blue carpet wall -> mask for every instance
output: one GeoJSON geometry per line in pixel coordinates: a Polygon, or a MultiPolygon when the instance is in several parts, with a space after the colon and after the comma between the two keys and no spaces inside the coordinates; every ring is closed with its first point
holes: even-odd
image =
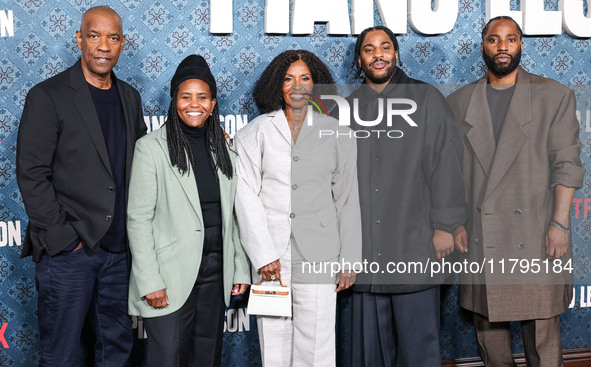
{"type": "MultiPolygon", "coordinates": [[[[254,84],[270,60],[283,50],[303,48],[314,52],[328,65],[339,83],[357,83],[352,59],[354,36],[327,36],[326,25],[316,24],[313,34],[302,36],[264,34],[263,0],[234,0],[234,33],[227,35],[209,34],[209,1],[189,0],[142,1],[138,0],[5,0],[0,3],[0,29],[4,31],[0,40],[0,324],[8,323],[4,334],[9,348],[0,348],[0,366],[34,366],[38,359],[38,336],[33,262],[19,259],[21,241],[27,222],[15,175],[16,136],[25,96],[32,86],[73,64],[79,56],[74,37],[83,12],[91,6],[109,4],[123,17],[126,47],[115,70],[118,76],[137,88],[142,96],[146,120],[151,129],[158,128],[164,120],[169,101],[168,92],[170,79],[178,63],[188,54],[199,53],[206,57],[218,82],[220,112],[226,128],[230,132],[258,115],[251,93],[254,84]],[[7,25],[8,11],[12,12],[12,23],[7,25]],[[14,34],[5,31],[13,25],[14,34]]],[[[422,36],[409,27],[407,33],[399,37],[401,66],[411,76],[450,90],[480,78],[485,71],[480,52],[480,30],[484,24],[485,10],[484,0],[460,0],[458,19],[452,32],[435,36],[422,36]]],[[[524,38],[525,50],[522,65],[529,71],[555,79],[576,89],[581,120],[582,160],[589,171],[591,160],[591,118],[588,94],[591,77],[591,52],[589,39],[577,39],[563,33],[557,36],[524,38]]],[[[575,295],[573,307],[562,317],[563,348],[590,347],[591,341],[591,222],[588,213],[591,209],[591,176],[586,174],[584,187],[577,191],[572,213],[575,277],[575,295]]],[[[224,353],[224,366],[260,366],[256,320],[244,315],[244,299],[237,299],[228,311],[224,353]]],[[[442,293],[442,352],[445,359],[478,356],[470,319],[457,305],[457,286],[445,286],[442,293]]],[[[348,338],[350,331],[345,322],[348,312],[346,295],[339,300],[339,355],[344,355],[349,349],[348,338]]],[[[139,337],[133,360],[135,365],[142,365],[143,332],[140,326],[135,333],[139,337]]],[[[516,328],[514,334],[516,351],[522,350],[520,331],[516,328]]],[[[546,10],[557,10],[559,0],[545,0],[546,10]]],[[[513,0],[512,9],[519,9],[519,1],[513,0]]],[[[382,23],[376,10],[376,24],[382,23]]]]}

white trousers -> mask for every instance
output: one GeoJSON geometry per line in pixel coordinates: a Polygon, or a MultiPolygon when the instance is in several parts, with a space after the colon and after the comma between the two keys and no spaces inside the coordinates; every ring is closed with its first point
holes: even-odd
{"type": "Polygon", "coordinates": [[[303,366],[326,367],[334,367],[336,363],[335,336],[336,302],[336,286],[334,280],[324,280],[322,284],[311,284],[307,282],[292,282],[292,271],[301,271],[302,257],[292,236],[288,249],[280,259],[281,267],[281,279],[283,283],[289,285],[292,291],[292,317],[257,316],[257,324],[260,342],[262,363],[263,367],[298,367],[303,366]]]}

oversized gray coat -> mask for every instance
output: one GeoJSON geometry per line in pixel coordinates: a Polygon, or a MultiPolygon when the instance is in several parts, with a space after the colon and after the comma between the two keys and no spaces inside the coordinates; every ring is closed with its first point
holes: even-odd
{"type": "MultiPolygon", "coordinates": [[[[488,317],[491,322],[546,318],[552,317],[565,311],[572,297],[572,272],[555,270],[551,261],[548,273],[543,262],[545,258],[545,236],[553,215],[555,195],[553,190],[556,185],[578,188],[582,186],[584,170],[581,166],[580,153],[579,126],[575,113],[575,96],[571,90],[552,80],[530,74],[519,68],[517,81],[496,148],[486,94],[487,77],[462,88],[447,98],[456,120],[464,146],[463,170],[468,211],[467,231],[469,236],[467,259],[479,263],[492,261],[494,273],[486,271],[481,275],[470,275],[461,278],[459,299],[462,307],[488,317]],[[530,265],[534,259],[542,266],[536,275],[531,271],[522,273],[519,265],[512,271],[511,259],[526,259],[530,265]],[[504,260],[504,270],[499,262],[504,260]]],[[[572,258],[572,246],[561,260],[563,264],[572,258]]]]}

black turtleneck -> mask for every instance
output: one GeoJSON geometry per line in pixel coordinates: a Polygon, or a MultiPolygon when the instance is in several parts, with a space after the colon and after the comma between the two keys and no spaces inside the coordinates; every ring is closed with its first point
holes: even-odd
{"type": "Polygon", "coordinates": [[[209,149],[207,147],[206,134],[206,130],[205,126],[200,128],[194,127],[190,127],[181,122],[181,128],[190,145],[195,166],[194,171],[201,207],[204,224],[205,227],[211,227],[221,225],[221,208],[219,184],[217,175],[212,166],[209,149]]]}

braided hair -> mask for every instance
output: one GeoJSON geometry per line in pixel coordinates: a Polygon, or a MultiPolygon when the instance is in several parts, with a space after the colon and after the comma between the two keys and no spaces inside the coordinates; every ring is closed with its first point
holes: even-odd
{"type": "Polygon", "coordinates": [[[360,33],[357,38],[354,50],[354,61],[353,59],[354,68],[357,72],[356,71],[356,75],[359,79],[362,75],[362,70],[358,62],[360,56],[363,43],[368,33],[374,31],[381,31],[385,32],[387,36],[391,39],[394,51],[398,52],[397,60],[397,64],[401,64],[399,65],[402,66],[402,62],[400,60],[399,45],[396,36],[391,29],[383,25],[380,25],[367,28],[360,33]]]}

